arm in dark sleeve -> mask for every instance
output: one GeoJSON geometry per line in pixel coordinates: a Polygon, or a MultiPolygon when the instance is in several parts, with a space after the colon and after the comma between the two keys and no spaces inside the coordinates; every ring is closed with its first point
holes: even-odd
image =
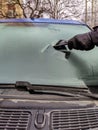
{"type": "Polygon", "coordinates": [[[79,34],[70,39],[69,38],[68,45],[69,49],[85,50],[89,50],[93,49],[95,45],[98,46],[98,27],[95,27],[94,30],[93,30],[90,32],[82,34],[79,34]]]}
{"type": "Polygon", "coordinates": [[[91,40],[93,43],[94,44],[97,46],[98,46],[98,26],[96,26],[95,28],[94,26],[94,31],[91,31],[90,34],[91,40]]]}

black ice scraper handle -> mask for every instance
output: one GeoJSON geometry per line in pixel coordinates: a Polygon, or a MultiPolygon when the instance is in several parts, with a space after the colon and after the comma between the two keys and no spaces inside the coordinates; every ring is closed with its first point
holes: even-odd
{"type": "Polygon", "coordinates": [[[66,46],[68,46],[68,42],[64,40],[59,40],[53,47],[57,50],[67,50],[66,46]]]}
{"type": "Polygon", "coordinates": [[[71,52],[70,51],[68,47],[68,42],[64,40],[59,40],[53,47],[57,50],[62,52],[65,53],[65,57],[68,58],[69,58],[71,52]]]}

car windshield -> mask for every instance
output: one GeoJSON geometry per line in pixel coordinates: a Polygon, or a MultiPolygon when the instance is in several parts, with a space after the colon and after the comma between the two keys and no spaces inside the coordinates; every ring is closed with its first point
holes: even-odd
{"type": "Polygon", "coordinates": [[[66,40],[70,39],[72,37],[77,34],[88,32],[91,30],[86,25],[82,24],[74,24],[69,23],[63,24],[56,23],[29,22],[1,22],[0,25],[0,83],[14,83],[17,81],[27,81],[33,84],[55,85],[72,86],[80,85],[84,85],[84,79],[89,79],[89,77],[92,77],[92,66],[90,66],[90,60],[88,57],[93,51],[88,52],[84,51],[84,53],[81,51],[72,50],[70,55],[68,59],[65,57],[66,54],[56,50],[53,47],[54,44],[61,39],[66,40]]]}

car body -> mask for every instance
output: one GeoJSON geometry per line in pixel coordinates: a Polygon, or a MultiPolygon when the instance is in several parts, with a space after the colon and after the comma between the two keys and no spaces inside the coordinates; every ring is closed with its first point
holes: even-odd
{"type": "Polygon", "coordinates": [[[90,51],[70,50],[66,44],[63,49],[56,50],[54,46],[58,43],[59,40],[64,40],[67,42],[72,37],[78,34],[85,33],[92,30],[84,23],[72,20],[65,20],[43,19],[8,19],[6,20],[0,20],[0,84],[0,129],[5,130],[36,130],[40,129],[43,130],[89,130],[98,129],[98,97],[97,93],[98,77],[98,48],[96,47],[90,51]]]}

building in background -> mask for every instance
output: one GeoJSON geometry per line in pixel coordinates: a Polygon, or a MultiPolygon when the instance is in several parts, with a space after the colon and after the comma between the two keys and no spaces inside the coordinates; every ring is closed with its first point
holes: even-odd
{"type": "MultiPolygon", "coordinates": [[[[23,11],[21,7],[17,1],[18,0],[0,0],[0,18],[20,18],[25,17],[23,15],[23,11]]],[[[21,2],[21,4],[22,4],[22,3],[21,2]]]]}

